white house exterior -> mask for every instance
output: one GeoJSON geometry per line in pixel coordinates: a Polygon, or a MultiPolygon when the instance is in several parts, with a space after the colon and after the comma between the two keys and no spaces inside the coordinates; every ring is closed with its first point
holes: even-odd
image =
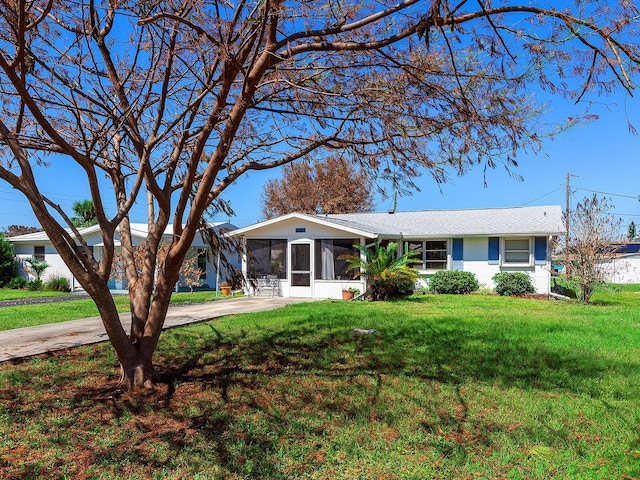
{"type": "Polygon", "coordinates": [[[607,282],[619,284],[640,283],[640,242],[634,241],[617,245],[614,255],[609,259],[603,262],[601,266],[607,282]]]}
{"type": "MultiPolygon", "coordinates": [[[[46,282],[49,278],[64,277],[68,279],[72,290],[78,290],[83,289],[75,279],[66,265],[51,243],[45,231],[34,233],[6,238],[13,244],[18,264],[18,274],[29,279],[34,277],[25,270],[24,259],[31,258],[41,261],[46,261],[49,266],[42,276],[42,280],[46,282]]],[[[186,258],[196,258],[199,266],[205,273],[201,279],[204,288],[216,289],[218,276],[216,273],[217,253],[208,252],[210,248],[198,232],[191,246],[191,251],[186,258]]],[[[101,258],[103,245],[99,225],[88,227],[80,228],[79,232],[84,238],[97,259],[101,258]]],[[[139,223],[132,223],[130,229],[135,246],[139,244],[146,238],[148,231],[147,224],[139,223]]],[[[211,227],[224,232],[232,230],[236,227],[228,222],[211,223],[211,227]]],[[[110,285],[111,289],[118,290],[125,289],[126,285],[123,280],[113,280],[110,285]]],[[[239,268],[240,264],[240,257],[235,253],[226,256],[239,268]]],[[[172,237],[172,225],[169,225],[163,235],[168,243],[172,237]]],[[[180,280],[177,288],[186,288],[180,280]]],[[[116,233],[116,246],[119,247],[119,237],[116,233]]],[[[220,282],[225,280],[225,272],[222,273],[220,282]]]]}
{"type": "Polygon", "coordinates": [[[563,233],[562,211],[559,206],[379,213],[338,214],[317,216],[293,213],[235,230],[230,235],[240,237],[251,254],[244,256],[242,264],[243,273],[249,279],[277,276],[278,294],[288,297],[341,298],[342,289],[354,287],[364,291],[366,287],[365,280],[351,280],[351,275],[345,272],[346,263],[338,258],[341,254],[354,252],[353,245],[390,241],[398,242],[401,247],[418,252],[420,274],[427,276],[439,270],[460,270],[473,272],[483,288],[494,288],[492,277],[501,271],[522,271],[530,275],[538,293],[550,293],[550,238],[563,233]]]}

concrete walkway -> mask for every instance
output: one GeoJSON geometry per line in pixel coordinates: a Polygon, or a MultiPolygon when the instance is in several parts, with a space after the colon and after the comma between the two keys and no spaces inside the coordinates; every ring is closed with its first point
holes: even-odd
{"type": "MultiPolygon", "coordinates": [[[[100,342],[108,340],[101,319],[97,317],[33,327],[28,327],[0,332],[0,362],[27,357],[57,350],[100,342]]],[[[311,299],[291,298],[240,297],[233,299],[228,299],[196,304],[170,306],[165,323],[164,329],[208,320],[224,316],[238,314],[271,310],[283,307],[289,304],[311,301],[311,299]]],[[[130,329],[130,314],[121,314],[121,319],[126,331],[130,329]]]]}

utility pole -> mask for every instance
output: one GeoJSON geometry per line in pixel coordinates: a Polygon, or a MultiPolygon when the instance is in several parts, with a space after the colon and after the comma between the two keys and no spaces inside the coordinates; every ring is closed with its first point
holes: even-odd
{"type": "Polygon", "coordinates": [[[570,186],[570,178],[576,176],[568,173],[566,175],[566,185],[565,198],[566,202],[565,207],[565,225],[566,229],[565,234],[565,258],[564,262],[566,279],[569,279],[571,275],[570,268],[571,270],[570,255],[569,250],[570,218],[570,195],[571,191],[570,186]]]}

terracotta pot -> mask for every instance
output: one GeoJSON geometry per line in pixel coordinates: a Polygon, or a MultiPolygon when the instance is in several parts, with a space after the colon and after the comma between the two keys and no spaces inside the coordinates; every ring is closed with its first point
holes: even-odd
{"type": "Polygon", "coordinates": [[[345,301],[352,300],[354,297],[354,292],[346,290],[343,290],[342,292],[342,296],[343,300],[347,300],[345,301]]]}
{"type": "Polygon", "coordinates": [[[231,287],[221,287],[222,294],[225,296],[227,296],[231,295],[231,291],[232,291],[231,287]]]}

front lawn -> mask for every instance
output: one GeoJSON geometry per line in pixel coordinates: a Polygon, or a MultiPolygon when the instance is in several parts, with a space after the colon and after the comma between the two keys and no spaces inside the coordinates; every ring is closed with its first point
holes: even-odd
{"type": "MultiPolygon", "coordinates": [[[[78,319],[98,316],[98,311],[93,301],[88,299],[70,300],[60,303],[50,303],[4,307],[0,308],[0,331],[4,330],[55,323],[78,319]]],[[[191,293],[187,292],[173,293],[170,304],[175,305],[189,303],[198,303],[216,300],[216,293],[211,291],[202,291],[191,293]]],[[[125,295],[116,295],[114,300],[120,313],[129,312],[129,297],[125,295]]],[[[10,290],[23,293],[50,294],[55,292],[30,292],[10,290]]],[[[35,295],[19,297],[20,298],[30,298],[35,295]]],[[[1,293],[7,290],[0,290],[1,293]]]]}
{"type": "Polygon", "coordinates": [[[31,291],[23,289],[8,289],[2,288],[0,291],[0,301],[17,300],[28,298],[41,297],[62,296],[66,296],[71,295],[70,293],[51,291],[31,291]]]}
{"type": "Polygon", "coordinates": [[[634,292],[613,293],[594,307],[562,302],[475,295],[467,296],[427,295],[393,303],[327,302],[293,305],[277,311],[231,317],[163,332],[156,362],[164,380],[155,393],[135,398],[122,392],[117,385],[117,362],[109,346],[102,344],[0,366],[0,478],[163,478],[288,479],[561,478],[599,479],[640,478],[640,311],[628,299],[634,292]],[[373,335],[353,335],[356,328],[377,330],[373,335]]]}

